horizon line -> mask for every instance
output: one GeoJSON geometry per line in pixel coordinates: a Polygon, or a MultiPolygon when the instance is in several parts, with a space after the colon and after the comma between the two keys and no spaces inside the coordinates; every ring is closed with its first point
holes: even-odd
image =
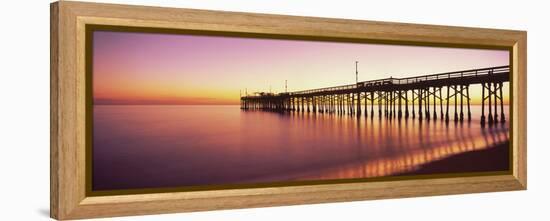
{"type": "Polygon", "coordinates": [[[223,106],[240,105],[239,103],[231,104],[226,104],[228,103],[222,104],[190,104],[172,103],[99,103],[95,104],[95,103],[91,105],[106,105],[104,106],[113,105],[158,105],[156,106],[163,105],[170,105],[175,106],[173,105],[186,106],[223,106]]]}
{"type": "MultiPolygon", "coordinates": [[[[139,106],[230,106],[241,105],[239,104],[167,104],[169,103],[163,104],[146,104],[148,103],[141,104],[133,103],[135,104],[119,103],[120,104],[115,103],[112,103],[108,104],[92,104],[92,106],[132,106],[130,105],[139,106]]],[[[470,103],[470,105],[481,106],[481,103],[470,103]]],[[[505,102],[503,105],[506,106],[510,104],[505,102]]],[[[380,105],[374,104],[374,106],[378,106],[380,105]]],[[[413,104],[417,106],[418,103],[413,104]]],[[[435,106],[439,106],[439,102],[438,104],[435,106]]],[[[450,103],[448,104],[452,104],[454,103],[450,103]]],[[[409,105],[411,105],[410,102],[409,105]]],[[[445,105],[445,104],[446,103],[442,104],[445,105]]]]}

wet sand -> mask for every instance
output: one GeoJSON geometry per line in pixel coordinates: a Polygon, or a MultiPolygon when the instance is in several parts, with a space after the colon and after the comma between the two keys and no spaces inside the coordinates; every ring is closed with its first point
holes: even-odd
{"type": "Polygon", "coordinates": [[[509,149],[509,143],[508,141],[487,149],[468,152],[460,154],[422,165],[419,169],[398,175],[422,175],[426,174],[449,173],[485,172],[486,171],[506,171],[509,169],[510,163],[508,159],[509,149]]]}

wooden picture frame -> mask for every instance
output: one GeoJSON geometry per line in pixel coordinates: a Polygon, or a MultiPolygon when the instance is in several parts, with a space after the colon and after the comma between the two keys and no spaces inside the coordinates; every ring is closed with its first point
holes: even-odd
{"type": "Polygon", "coordinates": [[[72,219],[165,213],[315,203],[410,197],[500,191],[523,190],[527,188],[526,137],[526,81],[526,61],[527,35],[525,31],[457,27],[321,18],[229,12],[106,4],[71,2],[61,2],[51,3],[51,135],[50,154],[51,188],[50,199],[51,217],[58,219],[72,219]],[[511,96],[511,120],[512,174],[481,176],[449,177],[385,181],[251,188],[182,192],[117,195],[111,196],[90,196],[86,190],[87,169],[85,161],[88,156],[86,149],[86,101],[87,80],[85,73],[86,53],[86,25],[103,25],[159,28],[284,36],[297,36],[338,40],[345,39],[365,39],[376,42],[420,45],[465,46],[484,48],[505,47],[511,50],[511,96]]]}

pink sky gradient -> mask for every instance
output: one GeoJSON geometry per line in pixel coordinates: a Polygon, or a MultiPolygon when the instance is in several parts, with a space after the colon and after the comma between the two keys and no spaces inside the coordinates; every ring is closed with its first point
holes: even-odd
{"type": "Polygon", "coordinates": [[[288,90],[293,91],[355,83],[355,60],[359,61],[359,81],[393,77],[404,77],[468,69],[505,65],[509,65],[509,52],[505,50],[465,49],[413,46],[384,45],[357,43],[319,42],[311,41],[261,39],[226,37],[96,31],[94,35],[93,50],[93,93],[95,104],[239,104],[239,89],[244,95],[245,87],[249,93],[260,91],[269,91],[271,85],[272,92],[284,92],[284,81],[288,79],[288,90]]]}

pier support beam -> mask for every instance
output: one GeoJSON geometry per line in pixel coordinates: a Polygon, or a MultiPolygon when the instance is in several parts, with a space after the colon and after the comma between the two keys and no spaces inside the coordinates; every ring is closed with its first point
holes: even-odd
{"type": "Polygon", "coordinates": [[[500,102],[501,112],[501,122],[502,124],[506,122],[504,111],[503,102],[503,91],[502,93],[503,87],[503,82],[500,82],[499,85],[500,102]]]}
{"type": "Polygon", "coordinates": [[[415,91],[413,90],[411,90],[411,94],[412,98],[411,101],[411,105],[412,119],[415,119],[416,114],[415,110],[414,106],[415,108],[415,103],[414,103],[417,98],[415,98],[415,91]]]}
{"type": "Polygon", "coordinates": [[[488,97],[488,111],[489,109],[488,118],[488,124],[491,125],[493,124],[493,120],[492,107],[492,96],[491,87],[491,83],[487,83],[488,97]]]}
{"type": "Polygon", "coordinates": [[[469,89],[469,85],[467,85],[466,88],[466,94],[467,104],[467,108],[468,122],[471,122],[471,111],[470,102],[469,89]]]}
{"type": "Polygon", "coordinates": [[[304,102],[305,98],[304,97],[300,97],[302,98],[300,99],[302,103],[302,113],[303,113],[305,109],[304,108],[304,102]]]}
{"type": "Polygon", "coordinates": [[[378,99],[377,97],[378,103],[378,108],[379,118],[382,118],[382,104],[383,106],[382,97],[383,99],[382,93],[384,92],[378,92],[378,99]]]}
{"type": "Polygon", "coordinates": [[[408,102],[408,90],[403,91],[405,92],[405,99],[404,97],[405,101],[405,119],[408,119],[409,117],[408,102]]]}
{"type": "Polygon", "coordinates": [[[433,87],[433,119],[434,121],[437,120],[437,115],[436,111],[437,105],[436,106],[437,102],[436,104],[437,94],[436,96],[437,88],[435,87],[433,87]]]}
{"type": "Polygon", "coordinates": [[[394,109],[394,91],[391,90],[387,93],[389,93],[389,116],[390,120],[392,119],[395,114],[394,109]]]}
{"type": "Polygon", "coordinates": [[[460,85],[460,122],[463,122],[464,118],[463,107],[463,100],[464,96],[463,92],[464,88],[464,85],[460,85]]]}
{"type": "Polygon", "coordinates": [[[361,113],[361,96],[360,98],[361,93],[359,91],[356,95],[357,97],[356,102],[357,100],[357,105],[356,116],[359,117],[360,117],[361,113]]]}
{"type": "Polygon", "coordinates": [[[402,117],[402,92],[400,89],[398,92],[398,115],[397,117],[400,121],[402,117]]]}
{"type": "Polygon", "coordinates": [[[494,98],[494,122],[495,124],[498,123],[498,116],[497,105],[498,107],[497,101],[498,97],[497,95],[498,85],[497,83],[493,83],[493,88],[494,88],[493,92],[494,98]]]}
{"type": "Polygon", "coordinates": [[[451,86],[447,85],[446,101],[446,105],[445,122],[448,123],[449,123],[449,108],[450,92],[450,87],[451,86]]]}
{"type": "Polygon", "coordinates": [[[312,96],[311,99],[311,104],[313,113],[316,113],[317,111],[321,111],[321,108],[319,106],[319,102],[320,98],[315,96],[312,96]]]}
{"type": "Polygon", "coordinates": [[[455,85],[453,86],[454,92],[454,96],[453,94],[454,98],[454,122],[457,123],[458,121],[458,117],[457,102],[458,104],[457,99],[457,85],[455,85]]]}
{"type": "Polygon", "coordinates": [[[485,83],[482,83],[482,102],[481,107],[482,109],[480,123],[483,128],[485,125],[485,119],[486,121],[485,116],[485,87],[486,89],[485,83]]]}
{"type": "Polygon", "coordinates": [[[442,122],[444,120],[443,105],[442,89],[442,87],[439,87],[439,96],[440,112],[440,116],[442,122]]]}
{"type": "Polygon", "coordinates": [[[368,93],[366,92],[364,92],[364,112],[365,118],[368,117],[368,93]]]}
{"type": "Polygon", "coordinates": [[[371,91],[370,94],[370,118],[372,119],[374,116],[374,91],[371,91]]]}
{"type": "Polygon", "coordinates": [[[426,120],[429,121],[431,116],[430,115],[429,108],[430,110],[430,94],[429,87],[425,89],[424,88],[425,97],[423,99],[425,103],[425,112],[426,120]]]}
{"type": "Polygon", "coordinates": [[[422,121],[422,98],[423,100],[422,95],[422,89],[418,89],[418,96],[417,94],[418,98],[418,120],[421,121],[422,121]]]}

